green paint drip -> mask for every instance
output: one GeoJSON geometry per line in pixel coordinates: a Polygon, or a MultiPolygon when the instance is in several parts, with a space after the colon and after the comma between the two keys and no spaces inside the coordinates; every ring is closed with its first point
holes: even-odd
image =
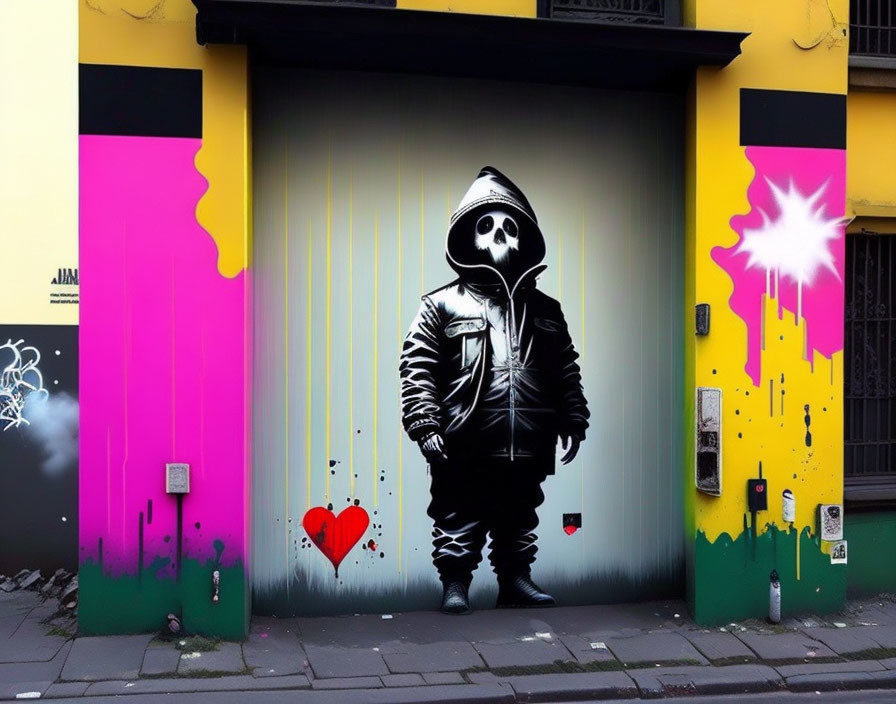
{"type": "Polygon", "coordinates": [[[171,559],[157,557],[143,571],[141,580],[137,575],[109,576],[104,574],[101,566],[89,560],[80,566],[79,573],[79,634],[84,635],[122,634],[160,631],[166,624],[169,612],[181,616],[185,632],[239,641],[246,637],[249,619],[248,589],[245,571],[241,562],[229,567],[219,567],[220,551],[217,558],[201,564],[199,560],[184,559],[179,584],[174,577],[160,577],[158,573],[171,559]],[[212,602],[212,573],[217,568],[220,572],[220,602],[212,602]]]}
{"type": "Polygon", "coordinates": [[[809,527],[798,534],[795,528],[784,531],[770,524],[766,530],[753,539],[750,530],[745,530],[734,540],[725,532],[712,544],[702,531],[698,531],[695,543],[695,603],[693,611],[695,620],[699,625],[717,625],[750,618],[765,619],[768,613],[769,573],[776,569],[780,579],[782,595],[782,617],[806,613],[832,613],[842,608],[846,591],[846,571],[842,565],[831,565],[829,555],[821,552],[820,541],[812,536],[809,527]],[[796,579],[796,542],[799,538],[801,562],[800,581],[796,579]]]}

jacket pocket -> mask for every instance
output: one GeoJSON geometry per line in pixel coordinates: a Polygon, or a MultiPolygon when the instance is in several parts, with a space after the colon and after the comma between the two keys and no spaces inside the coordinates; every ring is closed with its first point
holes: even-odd
{"type": "Polygon", "coordinates": [[[486,322],[483,318],[457,319],[445,327],[445,336],[452,340],[458,337],[460,342],[458,351],[460,368],[464,369],[474,364],[483,351],[486,327],[486,322]]]}

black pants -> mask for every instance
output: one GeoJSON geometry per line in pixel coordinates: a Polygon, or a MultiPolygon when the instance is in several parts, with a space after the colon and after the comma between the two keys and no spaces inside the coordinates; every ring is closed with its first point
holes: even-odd
{"type": "Polygon", "coordinates": [[[516,462],[488,459],[438,463],[431,465],[431,500],[427,513],[434,520],[433,539],[433,562],[443,582],[460,581],[468,585],[481,559],[487,536],[491,537],[489,560],[499,580],[523,575],[528,576],[537,551],[535,529],[538,524],[536,509],[545,500],[541,485],[547,472],[536,461],[516,462]]]}

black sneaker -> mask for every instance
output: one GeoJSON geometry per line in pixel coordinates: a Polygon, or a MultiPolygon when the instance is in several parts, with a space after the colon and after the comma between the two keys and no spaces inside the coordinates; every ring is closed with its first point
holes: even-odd
{"type": "Polygon", "coordinates": [[[440,609],[442,613],[458,615],[470,613],[467,587],[463,582],[457,581],[452,581],[444,584],[444,588],[442,601],[440,609]]]}
{"type": "Polygon", "coordinates": [[[524,608],[553,606],[555,602],[554,598],[545,592],[526,576],[521,575],[512,579],[506,580],[499,580],[499,592],[496,605],[497,608],[524,608]]]}

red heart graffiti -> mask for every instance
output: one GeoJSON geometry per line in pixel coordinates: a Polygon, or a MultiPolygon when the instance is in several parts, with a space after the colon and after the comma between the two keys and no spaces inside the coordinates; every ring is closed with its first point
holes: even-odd
{"type": "Polygon", "coordinates": [[[338,567],[347,554],[363,535],[369,524],[368,512],[359,506],[348,506],[336,516],[328,508],[314,507],[305,514],[302,523],[311,540],[332,563],[338,576],[338,567]]]}

